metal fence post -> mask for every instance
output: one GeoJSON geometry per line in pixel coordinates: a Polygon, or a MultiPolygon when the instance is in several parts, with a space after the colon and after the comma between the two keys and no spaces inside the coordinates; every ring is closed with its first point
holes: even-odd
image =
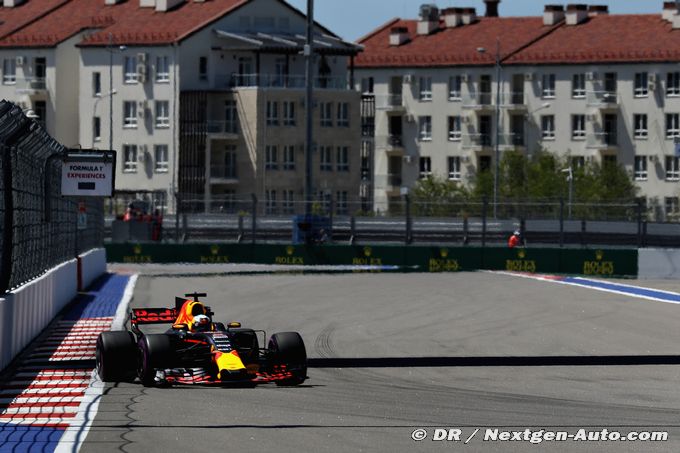
{"type": "Polygon", "coordinates": [[[642,224],[642,246],[643,248],[647,247],[647,229],[648,223],[645,219],[642,224]]]}
{"type": "Polygon", "coordinates": [[[581,244],[584,248],[586,245],[586,220],[584,219],[582,219],[581,224],[581,244]]]}
{"type": "Polygon", "coordinates": [[[564,209],[565,205],[564,200],[563,198],[560,198],[560,202],[559,223],[559,245],[561,249],[564,245],[564,209]]]}
{"type": "Polygon", "coordinates": [[[3,169],[4,205],[3,240],[1,253],[2,257],[0,265],[0,294],[4,294],[8,290],[11,279],[12,271],[13,233],[13,216],[14,212],[12,170],[12,148],[3,146],[3,169]]]}
{"type": "Polygon", "coordinates": [[[463,221],[463,245],[467,245],[469,241],[469,220],[467,215],[465,215],[463,221]]]}
{"type": "Polygon", "coordinates": [[[256,242],[257,222],[257,205],[258,201],[256,195],[251,193],[252,205],[252,213],[251,218],[252,222],[251,227],[251,241],[253,244],[256,242]]]}
{"type": "Polygon", "coordinates": [[[243,215],[239,214],[238,217],[238,233],[237,242],[240,243],[242,242],[244,235],[244,220],[243,215]]]}
{"type": "Polygon", "coordinates": [[[350,219],[350,245],[354,245],[356,238],[356,220],[353,214],[350,219]]]}
{"type": "Polygon", "coordinates": [[[486,246],[487,221],[488,209],[488,201],[486,197],[483,198],[482,209],[482,236],[481,240],[482,248],[486,246]]]}
{"type": "Polygon", "coordinates": [[[410,200],[410,196],[407,194],[404,195],[405,205],[406,223],[405,228],[406,226],[405,235],[405,244],[410,244],[412,239],[411,238],[412,233],[411,216],[410,208],[411,208],[410,200]]]}
{"type": "Polygon", "coordinates": [[[641,248],[642,244],[642,212],[643,208],[642,204],[642,200],[638,198],[637,201],[637,248],[641,248]]]}
{"type": "Polygon", "coordinates": [[[181,196],[179,193],[175,193],[175,201],[176,205],[175,210],[175,243],[179,243],[179,239],[180,235],[179,230],[179,221],[181,209],[181,196]]]}

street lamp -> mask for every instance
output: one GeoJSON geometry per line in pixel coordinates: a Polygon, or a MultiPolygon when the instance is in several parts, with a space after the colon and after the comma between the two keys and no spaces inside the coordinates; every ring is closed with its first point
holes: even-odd
{"type": "Polygon", "coordinates": [[[573,169],[571,165],[567,168],[560,171],[567,174],[567,180],[569,183],[568,216],[570,220],[572,216],[573,187],[573,169]]]}
{"type": "MultiPolygon", "coordinates": [[[[93,110],[93,117],[97,117],[97,108],[98,104],[103,98],[111,96],[111,103],[112,101],[113,95],[117,94],[117,90],[113,89],[113,90],[103,96],[100,96],[95,100],[93,110]]],[[[93,148],[94,146],[94,139],[95,137],[93,135],[93,148]]]]}
{"type": "Polygon", "coordinates": [[[533,110],[526,113],[525,116],[526,126],[527,143],[526,147],[527,151],[527,158],[529,159],[531,156],[531,149],[529,143],[530,143],[529,136],[529,120],[531,119],[532,115],[539,111],[552,107],[550,102],[544,102],[541,106],[533,110]]]}
{"type": "MultiPolygon", "coordinates": [[[[501,74],[502,74],[500,50],[500,39],[497,38],[495,61],[497,83],[496,90],[496,104],[495,108],[496,120],[495,146],[494,151],[495,156],[494,175],[493,213],[494,218],[497,218],[498,190],[499,182],[499,159],[500,123],[500,104],[501,98],[500,94],[501,84],[501,74]]],[[[485,47],[480,47],[476,50],[482,54],[486,52],[485,47]]]]}
{"type": "Polygon", "coordinates": [[[115,94],[115,90],[113,88],[113,56],[114,52],[121,52],[126,50],[126,46],[121,45],[118,49],[113,49],[113,34],[109,32],[108,37],[109,41],[107,46],[107,50],[109,53],[109,150],[113,150],[113,94],[115,94]]]}

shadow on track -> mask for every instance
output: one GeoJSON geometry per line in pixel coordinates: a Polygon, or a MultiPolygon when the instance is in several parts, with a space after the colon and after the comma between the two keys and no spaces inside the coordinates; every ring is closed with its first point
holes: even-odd
{"type": "Polygon", "coordinates": [[[680,356],[670,355],[644,355],[638,356],[622,355],[620,356],[542,356],[520,357],[507,356],[487,357],[400,357],[378,358],[308,358],[308,367],[313,368],[396,368],[419,367],[528,367],[551,366],[622,366],[645,365],[680,365],[680,356]]]}

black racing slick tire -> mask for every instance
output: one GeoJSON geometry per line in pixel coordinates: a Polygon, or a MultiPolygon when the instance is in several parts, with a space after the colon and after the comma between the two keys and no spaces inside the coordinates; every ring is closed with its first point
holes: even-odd
{"type": "Polygon", "coordinates": [[[258,364],[259,360],[259,343],[257,335],[254,330],[243,328],[230,328],[228,331],[235,347],[245,365],[254,364],[258,364]]]}
{"type": "Polygon", "coordinates": [[[293,375],[289,378],[275,381],[276,385],[281,386],[294,386],[302,384],[307,377],[307,359],[305,345],[299,333],[295,332],[280,332],[272,335],[269,342],[268,348],[272,361],[273,365],[284,365],[288,371],[293,375]]]}
{"type": "Polygon", "coordinates": [[[146,387],[155,385],[156,370],[168,367],[171,361],[172,353],[172,346],[170,336],[163,334],[149,334],[142,337],[138,343],[139,358],[138,363],[138,376],[142,384],[146,387]]]}
{"type": "Polygon", "coordinates": [[[108,331],[100,333],[97,339],[95,356],[97,373],[103,382],[128,382],[134,380],[136,368],[136,348],[134,336],[130,331],[108,331]]]}

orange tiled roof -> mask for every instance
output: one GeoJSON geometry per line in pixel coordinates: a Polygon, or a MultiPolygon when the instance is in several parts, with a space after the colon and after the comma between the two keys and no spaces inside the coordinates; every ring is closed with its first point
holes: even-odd
{"type": "Polygon", "coordinates": [[[0,38],[4,37],[18,30],[45,15],[70,0],[39,0],[41,1],[31,1],[15,7],[0,7],[0,38]]]}
{"type": "Polygon", "coordinates": [[[168,12],[156,12],[154,8],[140,8],[138,0],[131,0],[115,5],[106,6],[104,0],[30,0],[16,10],[47,1],[63,4],[62,6],[0,40],[0,47],[52,47],[82,31],[92,30],[92,33],[86,35],[80,45],[87,46],[108,45],[110,33],[115,45],[151,45],[168,44],[180,41],[200,29],[249,1],[250,0],[211,0],[203,2],[186,1],[168,12]]]}
{"type": "Polygon", "coordinates": [[[551,32],[556,27],[543,25],[543,17],[514,17],[492,18],[481,17],[476,23],[452,28],[445,28],[443,22],[440,26],[440,30],[429,35],[421,36],[416,34],[417,20],[393,20],[358,42],[366,47],[364,52],[357,57],[355,63],[356,67],[396,67],[482,65],[493,64],[495,60],[497,40],[501,43],[501,56],[505,58],[530,43],[551,32]],[[394,27],[407,27],[411,41],[400,46],[389,46],[390,30],[394,27]],[[482,46],[487,52],[481,53],[477,50],[482,46]]]}
{"type": "Polygon", "coordinates": [[[516,64],[578,64],[601,63],[645,62],[680,61],[680,30],[673,30],[671,24],[663,19],[660,14],[630,15],[602,15],[589,18],[586,22],[575,26],[562,26],[543,39],[529,46],[509,58],[505,63],[516,64]]]}

